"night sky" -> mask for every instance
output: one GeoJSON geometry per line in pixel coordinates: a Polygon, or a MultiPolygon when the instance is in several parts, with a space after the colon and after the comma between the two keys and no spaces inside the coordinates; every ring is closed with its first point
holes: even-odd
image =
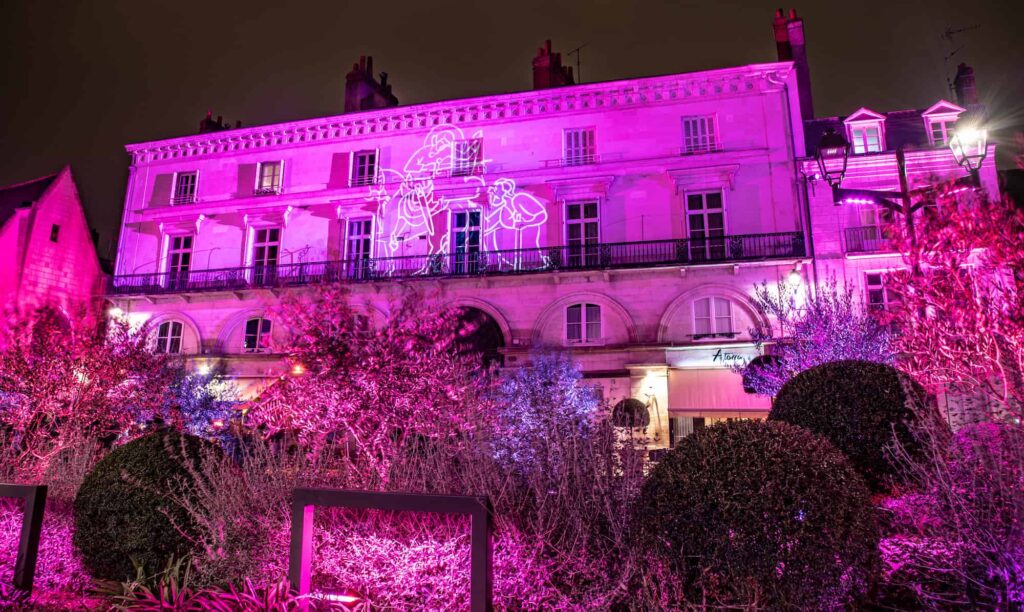
{"type": "MultiPolygon", "coordinates": [[[[344,76],[360,55],[374,55],[375,71],[386,71],[402,104],[523,90],[531,86],[531,57],[547,37],[562,54],[582,44],[582,81],[587,82],[690,71],[776,60],[771,21],[776,3],[745,1],[692,2],[519,0],[511,2],[456,0],[407,2],[322,0],[277,2],[104,0],[6,0],[0,25],[1,115],[4,128],[0,137],[0,186],[49,174],[70,162],[81,190],[90,222],[100,233],[100,256],[107,255],[120,220],[128,161],[123,144],[192,134],[207,110],[247,126],[338,114],[342,111],[344,76]]],[[[1000,125],[1024,125],[1024,1],[927,0],[872,2],[814,1],[795,6],[806,26],[817,115],[844,115],[863,105],[880,111],[926,107],[949,94],[946,83],[960,60],[975,66],[981,96],[1000,125]],[[947,28],[980,27],[956,36],[952,47],[940,36],[947,28]],[[947,64],[943,56],[963,47],[947,64]]]]}

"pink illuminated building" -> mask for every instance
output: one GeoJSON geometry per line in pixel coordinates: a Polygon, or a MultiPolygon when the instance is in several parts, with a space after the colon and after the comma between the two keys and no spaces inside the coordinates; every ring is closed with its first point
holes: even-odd
{"type": "MultiPolygon", "coordinates": [[[[659,446],[718,419],[764,417],[769,401],[746,393],[730,366],[758,355],[748,332],[758,319],[749,297],[754,283],[803,280],[834,270],[871,289],[868,272],[895,264],[894,256],[870,250],[869,214],[833,206],[827,186],[816,187],[806,142],[820,135],[820,122],[810,119],[810,93],[801,19],[778,16],[775,28],[781,62],[580,85],[549,45],[537,51],[533,91],[402,107],[366,60],[354,67],[346,82],[344,115],[241,129],[216,129],[192,136],[127,146],[132,159],[111,299],[128,317],[152,321],[159,348],[186,353],[198,365],[222,360],[251,395],[283,370],[275,346],[287,333],[270,314],[283,293],[324,281],[342,281],[373,315],[412,286],[436,300],[464,307],[483,326],[485,348],[510,367],[528,363],[532,349],[568,348],[612,404],[633,398],[644,408],[659,446]],[[811,245],[820,251],[821,264],[812,257],[811,245]]],[[[891,116],[861,110],[846,125],[878,120],[890,139],[851,158],[850,180],[878,186],[891,180],[891,116]]],[[[908,158],[915,173],[959,171],[947,149],[926,142],[908,158]]],[[[958,106],[942,102],[917,117],[926,135],[926,121],[959,113],[958,106]]]]}
{"type": "Polygon", "coordinates": [[[0,307],[10,307],[23,310],[45,305],[57,306],[69,312],[78,308],[90,306],[103,290],[104,277],[75,183],[70,168],[66,167],[57,174],[0,189],[0,253],[4,254],[0,269],[0,307]]]}

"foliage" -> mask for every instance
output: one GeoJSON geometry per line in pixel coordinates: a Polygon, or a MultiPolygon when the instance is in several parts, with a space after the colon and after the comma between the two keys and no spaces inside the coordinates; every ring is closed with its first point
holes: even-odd
{"type": "Polygon", "coordinates": [[[74,543],[82,555],[83,561],[95,577],[105,579],[124,579],[134,574],[133,562],[149,573],[170,556],[186,553],[192,548],[193,519],[177,505],[170,502],[169,496],[181,492],[192,476],[186,465],[198,462],[203,454],[216,448],[195,437],[164,430],[145,436],[116,449],[101,460],[85,479],[75,500],[75,528],[74,543]]]}
{"type": "Polygon", "coordinates": [[[773,342],[772,358],[754,361],[738,370],[744,375],[744,384],[761,395],[774,397],[786,382],[799,373],[818,365],[839,360],[857,360],[891,364],[895,361],[894,340],[892,332],[858,304],[851,284],[839,287],[834,278],[818,285],[805,299],[801,291],[781,280],[773,290],[765,283],[755,287],[753,298],[754,305],[764,318],[775,324],[751,329],[752,338],[761,346],[773,342]]]}
{"type": "Polygon", "coordinates": [[[892,460],[891,449],[897,441],[905,451],[913,456],[919,456],[924,448],[914,435],[914,423],[921,418],[939,421],[937,410],[925,399],[926,393],[920,386],[891,366],[861,361],[838,361],[817,366],[799,374],[783,386],[775,400],[769,419],[800,426],[825,437],[846,454],[872,490],[878,492],[888,491],[898,472],[892,460]],[[931,408],[926,412],[917,413],[912,407],[918,403],[931,408]]]}
{"type": "Polygon", "coordinates": [[[149,351],[147,327],[135,328],[120,319],[95,319],[84,314],[68,317],[55,308],[43,307],[28,314],[8,313],[5,326],[0,331],[0,430],[6,432],[2,455],[3,463],[18,467],[18,477],[27,480],[38,479],[50,458],[68,445],[69,441],[84,436],[107,445],[130,430],[138,411],[154,409],[161,404],[171,376],[166,359],[149,351]]]}
{"type": "MultiPolygon", "coordinates": [[[[91,583],[91,578],[83,566],[79,555],[72,543],[74,528],[72,515],[64,506],[48,503],[42,526],[34,584],[36,593],[43,591],[83,592],[91,583]]],[[[23,515],[20,503],[15,505],[12,500],[0,500],[0,584],[9,581],[12,575],[21,532],[23,515]]]]}
{"type": "MultiPolygon", "coordinates": [[[[891,272],[886,279],[887,286],[900,300],[889,316],[902,330],[898,345],[903,368],[928,386],[968,393],[981,390],[995,405],[994,415],[1024,416],[1024,251],[1019,242],[1024,233],[1024,213],[1007,200],[989,201],[972,190],[938,196],[938,205],[916,223],[914,236],[903,223],[894,227],[900,249],[912,269],[891,272]]],[[[939,191],[950,191],[950,186],[938,185],[939,191]]]]}
{"type": "Polygon", "coordinates": [[[717,424],[683,439],[655,468],[644,486],[637,520],[644,522],[651,545],[670,562],[682,579],[690,603],[705,606],[750,606],[754,608],[833,609],[856,604],[865,594],[874,569],[878,538],[866,486],[846,458],[823,438],[787,423],[749,421],[717,424]]]}
{"type": "Polygon", "coordinates": [[[367,319],[351,303],[345,289],[327,285],[302,298],[284,301],[279,317],[294,334],[286,348],[297,375],[282,378],[269,388],[251,411],[252,421],[274,432],[294,431],[304,446],[316,451],[333,438],[343,440],[353,461],[348,467],[362,476],[360,487],[387,481],[390,463],[403,449],[422,440],[463,439],[481,425],[487,414],[476,390],[482,375],[478,359],[458,353],[456,343],[460,326],[457,309],[434,306],[413,294],[394,304],[382,325],[367,325],[367,319]]]}
{"type": "Polygon", "coordinates": [[[892,585],[917,594],[924,605],[936,607],[979,607],[989,609],[1007,609],[1024,598],[1024,432],[1019,425],[984,423],[964,427],[952,440],[941,435],[931,437],[928,453],[922,457],[900,456],[902,467],[923,492],[912,506],[903,498],[891,501],[887,507],[894,515],[894,533],[883,550],[892,585]],[[925,515],[929,520],[914,519],[925,515]]]}

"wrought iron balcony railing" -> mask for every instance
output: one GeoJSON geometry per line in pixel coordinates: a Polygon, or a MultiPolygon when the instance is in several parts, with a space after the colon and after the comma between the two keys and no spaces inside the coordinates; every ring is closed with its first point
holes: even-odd
{"type": "Polygon", "coordinates": [[[845,229],[846,253],[866,253],[891,252],[895,250],[892,239],[887,235],[884,227],[871,225],[867,226],[849,227],[845,229]]]}
{"type": "Polygon", "coordinates": [[[109,292],[116,295],[224,291],[295,286],[323,282],[378,282],[399,279],[529,274],[561,271],[691,265],[802,257],[806,255],[803,235],[799,232],[727,236],[702,239],[685,239],[561,246],[514,250],[445,253],[387,258],[369,258],[158,273],[119,275],[113,278],[109,292]]]}

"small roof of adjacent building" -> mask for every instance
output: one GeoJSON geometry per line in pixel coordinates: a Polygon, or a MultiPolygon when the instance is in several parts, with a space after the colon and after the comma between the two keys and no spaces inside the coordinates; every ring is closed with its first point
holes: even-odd
{"type": "Polygon", "coordinates": [[[1,188],[0,189],[0,227],[20,208],[29,207],[41,197],[58,176],[58,173],[1,188]]]}

